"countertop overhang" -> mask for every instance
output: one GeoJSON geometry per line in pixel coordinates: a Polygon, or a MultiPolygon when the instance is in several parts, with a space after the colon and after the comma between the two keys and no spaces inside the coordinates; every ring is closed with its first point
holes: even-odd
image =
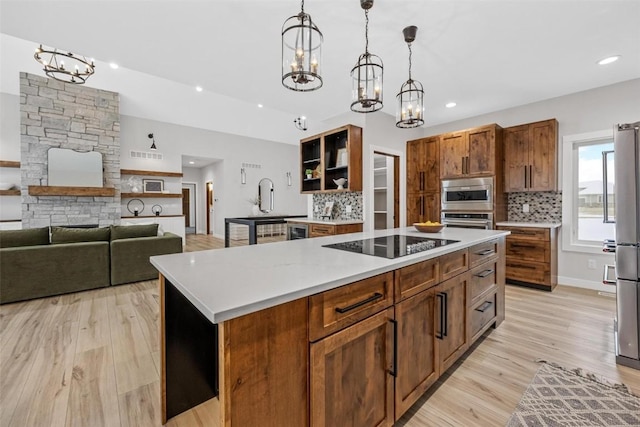
{"type": "Polygon", "coordinates": [[[561,227],[562,223],[551,223],[523,222],[518,222],[509,221],[505,222],[497,222],[495,226],[518,227],[543,228],[547,228],[552,229],[561,227]]]}
{"type": "Polygon", "coordinates": [[[389,230],[381,230],[314,238],[185,253],[156,256],[151,257],[151,262],[210,322],[217,323],[308,296],[442,255],[499,237],[508,235],[509,231],[453,228],[444,230],[439,233],[421,233],[411,227],[389,230]],[[328,244],[390,235],[394,234],[449,239],[460,242],[442,247],[394,259],[383,258],[322,247],[328,244]]]}
{"type": "Polygon", "coordinates": [[[299,218],[297,217],[289,217],[284,220],[288,222],[305,223],[314,224],[335,225],[339,225],[360,224],[364,222],[362,219],[347,220],[333,219],[325,220],[321,219],[317,219],[306,217],[299,218]]]}

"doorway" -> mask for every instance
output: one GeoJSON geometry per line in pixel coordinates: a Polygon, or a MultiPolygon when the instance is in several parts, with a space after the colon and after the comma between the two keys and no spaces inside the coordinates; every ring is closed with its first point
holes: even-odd
{"type": "Polygon", "coordinates": [[[400,162],[399,156],[378,151],[374,151],[373,156],[373,199],[374,229],[386,229],[399,227],[399,216],[400,197],[399,184],[400,162]]]}
{"type": "Polygon", "coordinates": [[[210,181],[205,184],[206,193],[205,197],[206,203],[206,234],[213,234],[212,226],[213,220],[214,199],[213,194],[213,182],[210,181]]]}
{"type": "Polygon", "coordinates": [[[196,234],[196,183],[183,183],[182,194],[182,211],[184,216],[185,222],[185,234],[196,234]]]}

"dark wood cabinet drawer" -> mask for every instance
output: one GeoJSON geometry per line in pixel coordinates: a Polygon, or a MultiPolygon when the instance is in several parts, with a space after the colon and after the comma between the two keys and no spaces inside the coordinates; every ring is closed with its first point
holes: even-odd
{"type": "Polygon", "coordinates": [[[469,282],[470,282],[471,298],[472,302],[476,298],[480,296],[492,287],[497,286],[496,281],[497,262],[490,262],[479,266],[471,270],[469,282]]]}
{"type": "Polygon", "coordinates": [[[532,283],[546,285],[550,285],[550,268],[549,264],[515,260],[507,258],[506,263],[506,274],[507,280],[513,280],[528,283],[532,283]]]}
{"type": "Polygon", "coordinates": [[[396,270],[395,275],[395,299],[396,303],[429,288],[434,286],[438,283],[439,275],[439,263],[438,259],[434,259],[425,261],[396,270]]]}
{"type": "Polygon", "coordinates": [[[524,240],[506,238],[506,257],[513,257],[519,260],[539,262],[549,262],[550,258],[550,248],[549,242],[542,241],[524,240]]]}
{"type": "Polygon", "coordinates": [[[312,237],[327,236],[336,234],[336,228],[334,225],[314,224],[310,224],[310,236],[312,237]]]}
{"type": "Polygon", "coordinates": [[[309,335],[310,341],[315,341],[350,325],[392,305],[393,301],[394,272],[390,272],[356,282],[309,297],[309,335]]]}
{"type": "Polygon", "coordinates": [[[486,330],[487,326],[495,320],[497,314],[496,303],[496,292],[490,293],[484,298],[479,301],[472,309],[470,314],[471,316],[471,330],[472,342],[476,340],[480,334],[486,330]]]}
{"type": "Polygon", "coordinates": [[[469,257],[467,248],[440,257],[440,280],[441,282],[464,272],[468,270],[469,266],[469,257]]]}
{"type": "Polygon", "coordinates": [[[486,242],[473,246],[469,248],[469,267],[473,268],[479,265],[492,259],[497,259],[498,255],[498,240],[491,240],[493,241],[486,242]]]}
{"type": "Polygon", "coordinates": [[[512,233],[507,238],[507,240],[514,239],[530,240],[543,241],[550,241],[550,230],[547,228],[523,227],[502,226],[498,226],[497,229],[509,231],[512,233]]]}

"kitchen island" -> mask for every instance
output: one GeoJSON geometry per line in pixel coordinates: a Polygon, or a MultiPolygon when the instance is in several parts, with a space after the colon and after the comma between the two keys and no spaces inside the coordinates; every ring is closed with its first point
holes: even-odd
{"type": "Polygon", "coordinates": [[[447,229],[432,235],[405,228],[207,251],[152,257],[152,263],[160,271],[162,371],[162,407],[163,421],[219,394],[221,426],[392,425],[486,330],[504,320],[504,238],[509,232],[461,229],[447,229]],[[454,240],[452,244],[392,259],[327,248],[326,245],[393,234],[454,240]]]}

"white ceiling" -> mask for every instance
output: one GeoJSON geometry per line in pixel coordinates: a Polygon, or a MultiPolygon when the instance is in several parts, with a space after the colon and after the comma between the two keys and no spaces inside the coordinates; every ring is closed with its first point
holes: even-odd
{"type": "MultiPolygon", "coordinates": [[[[370,15],[369,50],[384,60],[384,112],[395,115],[395,96],[408,73],[408,52],[401,30],[408,25],[418,26],[417,38],[413,45],[413,77],[425,86],[426,127],[640,77],[640,0],[376,0],[370,15]],[[596,60],[615,54],[623,56],[621,60],[607,66],[596,66],[596,60]],[[448,109],[443,106],[450,101],[458,102],[456,108],[448,109]]],[[[350,104],[351,86],[349,74],[359,54],[364,51],[364,15],[358,0],[307,0],[305,6],[324,35],[322,64],[324,85],[319,91],[298,94],[281,86],[281,27],[286,18],[299,12],[300,2],[293,0],[166,0],[162,1],[116,0],[107,1],[85,0],[0,0],[0,31],[12,36],[109,62],[116,62],[122,67],[185,84],[185,91],[200,85],[208,92],[224,95],[285,113],[288,118],[281,126],[292,126],[292,119],[301,114],[316,122],[347,112],[350,104]]]]}

